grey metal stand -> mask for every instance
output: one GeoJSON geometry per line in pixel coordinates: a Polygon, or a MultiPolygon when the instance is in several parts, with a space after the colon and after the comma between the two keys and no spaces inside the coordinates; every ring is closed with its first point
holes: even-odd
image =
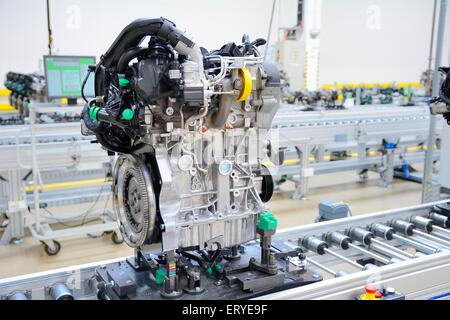
{"type": "MultiPolygon", "coordinates": [[[[422,203],[429,202],[435,200],[438,195],[439,185],[433,181],[433,152],[436,135],[436,115],[430,115],[430,125],[429,134],[427,142],[427,149],[425,159],[423,182],[422,189],[422,203]]],[[[440,6],[438,28],[437,32],[435,65],[434,67],[432,95],[435,97],[439,95],[440,81],[438,68],[441,66],[443,44],[443,40],[445,29],[446,10],[447,4],[447,0],[441,0],[440,6]]]]}

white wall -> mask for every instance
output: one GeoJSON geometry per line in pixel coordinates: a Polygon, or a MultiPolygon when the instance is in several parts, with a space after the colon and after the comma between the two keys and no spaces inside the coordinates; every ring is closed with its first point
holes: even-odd
{"type": "Polygon", "coordinates": [[[39,65],[39,57],[46,53],[47,41],[47,32],[45,3],[44,0],[15,0],[0,0],[0,39],[1,43],[0,58],[0,88],[3,87],[4,78],[8,71],[15,71],[28,73],[37,70],[39,65]]]}
{"type": "MultiPolygon", "coordinates": [[[[94,55],[98,57],[105,52],[119,33],[128,23],[137,18],[166,17],[188,32],[198,44],[210,50],[218,48],[229,41],[240,42],[243,33],[248,33],[252,40],[260,36],[266,39],[273,0],[130,0],[126,1],[98,0],[50,0],[52,26],[54,38],[54,53],[64,55],[94,55]]],[[[47,53],[47,34],[45,0],[0,0],[0,24],[2,48],[0,52],[0,80],[9,69],[21,72],[32,72],[38,69],[41,56],[47,53]]],[[[289,27],[296,24],[297,0],[280,0],[275,13],[271,42],[276,42],[278,27],[289,27]]]]}
{"type": "Polygon", "coordinates": [[[426,70],[428,57],[432,18],[433,0],[323,0],[321,43],[320,76],[320,83],[345,82],[363,82],[418,81],[422,71],[426,70]]]}

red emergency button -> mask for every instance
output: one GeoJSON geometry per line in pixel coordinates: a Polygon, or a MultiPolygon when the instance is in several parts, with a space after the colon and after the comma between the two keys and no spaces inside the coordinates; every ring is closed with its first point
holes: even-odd
{"type": "Polygon", "coordinates": [[[375,294],[377,292],[377,288],[373,285],[369,284],[365,286],[365,289],[366,293],[371,294],[375,294]]]}
{"type": "Polygon", "coordinates": [[[363,300],[380,300],[382,296],[380,292],[378,291],[377,287],[371,284],[367,284],[365,287],[365,293],[360,296],[360,299],[363,300]]]}

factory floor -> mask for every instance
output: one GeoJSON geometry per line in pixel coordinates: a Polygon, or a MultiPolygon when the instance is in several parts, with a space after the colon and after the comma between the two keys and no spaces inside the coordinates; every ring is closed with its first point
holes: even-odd
{"type": "MultiPolygon", "coordinates": [[[[310,191],[307,200],[291,200],[294,185],[288,182],[280,186],[280,192],[276,193],[270,203],[271,210],[279,220],[279,229],[313,223],[318,211],[318,203],[325,199],[341,200],[349,203],[353,215],[357,215],[413,205],[420,203],[421,193],[421,185],[416,183],[404,181],[396,179],[392,188],[385,189],[378,186],[378,174],[370,173],[368,181],[360,183],[355,172],[343,172],[313,177],[310,181],[310,191]]],[[[95,262],[132,255],[134,251],[125,244],[116,245],[112,243],[110,235],[93,238],[87,236],[71,239],[61,239],[62,248],[57,256],[47,256],[41,243],[27,232],[27,236],[21,244],[11,244],[0,248],[0,278],[3,278],[81,264],[95,262]]],[[[81,213],[90,205],[85,204],[76,206],[81,213]]]]}

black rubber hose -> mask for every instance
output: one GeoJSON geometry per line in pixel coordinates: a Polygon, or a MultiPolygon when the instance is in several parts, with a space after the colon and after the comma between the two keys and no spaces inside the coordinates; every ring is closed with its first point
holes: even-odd
{"type": "Polygon", "coordinates": [[[81,95],[83,100],[87,103],[88,103],[88,101],[85,96],[84,91],[85,86],[91,73],[94,70],[91,70],[91,66],[89,66],[88,69],[88,71],[82,83],[81,90],[81,95]]]}
{"type": "Polygon", "coordinates": [[[121,56],[118,62],[117,67],[117,73],[121,74],[125,72],[128,65],[131,60],[139,56],[148,50],[148,48],[144,48],[136,47],[128,50],[124,53],[121,56]]]}
{"type": "Polygon", "coordinates": [[[119,60],[124,52],[131,48],[137,47],[146,36],[156,36],[168,42],[169,42],[174,48],[183,36],[183,32],[176,28],[175,24],[164,18],[159,18],[157,19],[139,19],[132,22],[126,26],[115,40],[108,50],[102,57],[96,69],[95,78],[95,92],[97,96],[102,95],[107,95],[107,90],[105,89],[109,84],[105,82],[105,71],[110,68],[117,66],[119,60]]]}
{"type": "Polygon", "coordinates": [[[96,134],[96,138],[101,145],[110,151],[123,154],[128,154],[132,152],[132,148],[128,147],[121,146],[115,145],[107,141],[107,140],[102,132],[105,128],[102,122],[95,122],[90,118],[89,113],[89,105],[86,103],[82,111],[82,118],[88,128],[96,134]]]}
{"type": "Polygon", "coordinates": [[[132,153],[133,149],[130,147],[125,147],[121,146],[113,145],[107,141],[105,137],[104,138],[103,133],[100,132],[96,134],[96,137],[99,143],[105,148],[109,151],[115,152],[121,154],[128,154],[132,153]]]}
{"type": "Polygon", "coordinates": [[[448,125],[450,125],[450,112],[448,113],[446,113],[443,115],[446,120],[448,125]]]}
{"type": "Polygon", "coordinates": [[[139,46],[139,45],[146,36],[152,36],[157,34],[166,20],[162,18],[158,18],[156,19],[137,19],[126,26],[117,37],[102,58],[102,64],[106,67],[117,65],[121,55],[130,48],[139,46]]]}
{"type": "Polygon", "coordinates": [[[206,269],[207,265],[203,259],[198,256],[195,255],[186,251],[181,250],[177,251],[182,255],[188,258],[197,262],[199,266],[200,266],[205,269],[206,269]]]}

